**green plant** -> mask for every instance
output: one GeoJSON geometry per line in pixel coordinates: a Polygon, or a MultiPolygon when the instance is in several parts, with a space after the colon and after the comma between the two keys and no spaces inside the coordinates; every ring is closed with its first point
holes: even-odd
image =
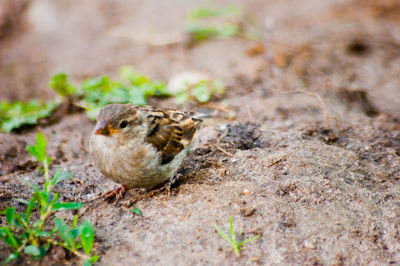
{"type": "Polygon", "coordinates": [[[68,82],[67,79],[68,79],[67,74],[63,73],[58,73],[51,78],[49,83],[49,87],[53,88],[59,95],[64,96],[72,95],[77,93],[77,88],[68,82]]]}
{"type": "Polygon", "coordinates": [[[83,82],[80,88],[69,83],[67,74],[63,73],[59,73],[53,76],[49,82],[49,87],[55,90],[61,96],[56,100],[44,102],[37,100],[32,100],[25,102],[17,102],[11,103],[4,101],[0,102],[0,131],[9,132],[24,125],[30,125],[37,124],[40,119],[51,115],[65,97],[71,97],[74,101],[74,103],[84,108],[89,118],[95,119],[100,109],[106,105],[112,103],[130,103],[138,105],[145,105],[150,97],[155,97],[174,96],[179,104],[189,100],[195,100],[201,103],[208,102],[214,94],[224,94],[224,87],[221,81],[217,81],[203,80],[193,85],[189,84],[183,88],[179,88],[173,91],[163,82],[151,80],[147,77],[136,72],[132,67],[125,66],[120,69],[120,80],[116,81],[112,80],[107,76],[102,76],[90,78],[83,82]]]}
{"type": "Polygon", "coordinates": [[[133,210],[132,208],[132,213],[140,216],[143,216],[142,212],[139,210],[141,209],[135,208],[133,210]]]}
{"type": "Polygon", "coordinates": [[[186,25],[185,29],[190,35],[192,41],[197,41],[206,40],[213,37],[224,38],[235,36],[240,33],[240,28],[237,17],[241,15],[241,9],[236,6],[227,6],[221,8],[201,7],[197,9],[190,11],[188,15],[188,21],[186,25]]]}
{"type": "Polygon", "coordinates": [[[59,194],[52,191],[58,183],[71,177],[73,174],[58,170],[52,178],[50,178],[49,169],[49,165],[51,160],[46,153],[46,141],[42,133],[37,133],[36,145],[28,145],[26,149],[30,153],[40,162],[45,176],[45,181],[43,189],[40,189],[36,186],[32,184],[34,192],[30,200],[19,200],[27,206],[25,212],[16,212],[15,207],[8,207],[0,213],[6,217],[7,225],[0,227],[0,239],[10,246],[13,251],[6,260],[5,263],[17,258],[22,253],[31,256],[33,260],[40,259],[45,255],[52,245],[60,246],[83,259],[85,265],[89,265],[97,261],[98,255],[91,255],[94,239],[94,230],[92,225],[86,220],[78,226],[77,223],[78,219],[76,214],[74,217],[71,229],[62,219],[54,218],[54,227],[52,228],[49,218],[59,211],[79,209],[84,204],[76,202],[62,202],[58,200],[59,194]]]}
{"type": "MultiPolygon", "coordinates": [[[[230,224],[230,228],[231,238],[228,237],[218,226],[214,224],[214,226],[216,230],[222,238],[223,238],[230,243],[233,248],[234,251],[237,256],[240,256],[240,247],[245,244],[255,240],[259,238],[261,236],[259,235],[258,235],[248,239],[246,239],[240,242],[237,242],[236,236],[233,227],[233,223],[232,218],[231,216],[229,220],[230,224]]],[[[241,231],[240,236],[242,233],[241,231]]]]}
{"type": "Polygon", "coordinates": [[[204,103],[209,102],[213,95],[219,95],[223,94],[225,89],[223,84],[220,80],[213,81],[207,80],[203,80],[199,82],[192,85],[187,85],[183,88],[179,88],[175,94],[177,103],[182,103],[188,100],[194,99],[200,103],[204,103]]]}
{"type": "Polygon", "coordinates": [[[38,100],[30,100],[25,102],[19,101],[11,103],[4,101],[0,101],[0,130],[4,132],[10,132],[14,129],[16,129],[24,125],[32,125],[37,123],[39,119],[50,116],[53,111],[59,106],[59,101],[54,101],[42,102],[38,100]]]}
{"type": "Polygon", "coordinates": [[[188,13],[187,20],[185,26],[185,30],[189,35],[189,45],[197,42],[215,38],[221,39],[231,37],[240,37],[255,41],[259,41],[263,39],[263,33],[253,24],[257,24],[251,18],[245,16],[240,7],[236,6],[225,6],[218,8],[208,5],[193,10],[188,13]]]}
{"type": "Polygon", "coordinates": [[[52,77],[50,84],[50,86],[58,92],[61,96],[72,95],[80,100],[80,104],[86,111],[88,118],[95,119],[99,110],[106,105],[110,103],[130,103],[138,105],[143,105],[147,104],[147,98],[154,96],[169,96],[171,95],[165,83],[151,80],[145,76],[138,73],[132,68],[128,66],[123,66],[120,71],[121,81],[113,81],[107,76],[101,76],[93,78],[90,78],[83,82],[81,88],[78,90],[72,85],[68,83],[66,74],[60,73],[52,77]]]}

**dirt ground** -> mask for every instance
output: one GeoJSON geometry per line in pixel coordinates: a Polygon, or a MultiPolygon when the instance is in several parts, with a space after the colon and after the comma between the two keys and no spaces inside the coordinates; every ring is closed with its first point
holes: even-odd
{"type": "MultiPolygon", "coordinates": [[[[16,133],[0,135],[0,210],[11,205],[23,209],[16,199],[30,197],[30,188],[23,184],[26,178],[41,185],[43,179],[36,169],[37,164],[24,151],[25,144],[32,144],[38,131],[43,131],[49,142],[49,153],[55,160],[52,171],[59,167],[74,173],[76,178],[63,182],[57,189],[63,201],[80,201],[86,205],[79,212],[79,218],[90,220],[96,229],[95,250],[100,257],[98,265],[194,265],[319,264],[325,265],[384,264],[400,264],[400,5],[397,0],[344,0],[218,1],[215,5],[234,4],[240,5],[265,37],[266,53],[255,53],[256,42],[240,38],[207,41],[187,48],[182,30],[188,11],[199,6],[197,1],[107,1],[34,0],[27,5],[18,23],[0,24],[2,31],[0,42],[0,99],[21,100],[32,98],[50,99],[56,95],[46,86],[50,76],[61,71],[67,73],[74,82],[80,82],[89,77],[105,74],[116,76],[121,65],[130,65],[150,77],[166,81],[174,74],[189,70],[204,72],[227,83],[227,93],[209,104],[220,109],[216,116],[207,120],[201,132],[198,148],[184,163],[179,171],[182,177],[174,186],[169,200],[164,192],[134,203],[132,207],[104,202],[98,196],[118,185],[103,177],[92,164],[87,151],[88,137],[94,125],[83,113],[66,114],[53,123],[16,133]],[[229,217],[233,217],[235,228],[243,231],[246,238],[260,234],[260,239],[247,244],[238,258],[227,243],[215,232],[214,223],[227,232],[229,217]],[[143,217],[130,213],[133,206],[141,209],[143,217]],[[227,120],[229,111],[234,111],[236,115],[227,120]]],[[[78,264],[75,258],[53,249],[50,255],[35,265],[78,264]]],[[[177,106],[172,99],[152,99],[150,104],[195,111],[202,107],[192,102],[177,106]]],[[[9,255],[4,243],[0,243],[0,262],[9,255]]],[[[133,199],[141,191],[129,191],[124,200],[133,199]]],[[[66,212],[65,217],[70,220],[73,214],[66,212]]],[[[22,259],[19,264],[28,264],[22,259]]]]}

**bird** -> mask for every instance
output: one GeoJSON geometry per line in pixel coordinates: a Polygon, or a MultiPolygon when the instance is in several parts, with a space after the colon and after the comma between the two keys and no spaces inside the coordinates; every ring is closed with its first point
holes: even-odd
{"type": "Polygon", "coordinates": [[[147,105],[138,106],[129,104],[114,103],[106,105],[98,113],[96,125],[90,137],[90,154],[95,164],[99,169],[101,173],[115,182],[122,185],[118,188],[103,194],[105,200],[109,201],[115,199],[116,203],[131,188],[152,188],[173,179],[182,161],[194,151],[199,130],[204,120],[195,117],[194,113],[178,111],[173,109],[159,108],[147,105]]]}

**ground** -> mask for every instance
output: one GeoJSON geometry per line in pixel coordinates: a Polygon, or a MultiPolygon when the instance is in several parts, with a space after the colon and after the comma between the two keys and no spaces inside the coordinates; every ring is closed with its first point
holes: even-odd
{"type": "MultiPolygon", "coordinates": [[[[134,262],[144,265],[321,264],[400,264],[400,4],[395,0],[344,0],[224,1],[216,4],[238,4],[264,36],[263,44],[241,38],[212,40],[188,47],[182,30],[188,11],[198,6],[197,1],[99,1],[36,0],[19,2],[21,6],[8,7],[9,13],[0,12],[0,97],[7,100],[50,99],[56,95],[46,86],[51,75],[63,71],[76,83],[89,77],[104,74],[116,76],[121,65],[129,65],[150,77],[166,81],[175,74],[188,70],[202,72],[224,81],[227,86],[227,93],[207,105],[220,111],[204,122],[197,150],[184,163],[179,171],[181,179],[173,186],[170,197],[165,192],[134,202],[132,207],[102,201],[99,194],[118,186],[103,176],[94,166],[87,151],[88,137],[94,125],[83,112],[66,113],[51,123],[0,136],[0,210],[10,205],[23,209],[16,199],[29,197],[30,189],[23,182],[26,178],[41,185],[43,178],[36,169],[37,164],[24,150],[25,144],[33,144],[37,131],[42,130],[49,142],[49,153],[55,160],[52,171],[60,167],[76,174],[56,188],[64,201],[80,201],[86,206],[78,211],[79,218],[89,220],[96,228],[95,252],[100,256],[98,265],[123,265],[134,262]],[[235,228],[247,238],[259,234],[261,238],[244,246],[240,257],[236,256],[227,242],[215,232],[214,223],[228,232],[229,217],[233,218],[235,228]],[[130,212],[135,206],[143,212],[143,218],[130,212]],[[261,45],[266,47],[265,53],[256,48],[261,45]]],[[[54,248],[50,255],[36,264],[76,264],[78,260],[54,248]]],[[[195,111],[205,107],[191,102],[179,106],[171,99],[152,99],[150,104],[195,111]]],[[[9,252],[1,242],[0,261],[6,258],[9,252]]],[[[142,191],[130,191],[123,200],[134,199],[142,191]]],[[[72,213],[62,213],[70,221],[72,213]]],[[[28,264],[23,258],[17,263],[28,264]]]]}

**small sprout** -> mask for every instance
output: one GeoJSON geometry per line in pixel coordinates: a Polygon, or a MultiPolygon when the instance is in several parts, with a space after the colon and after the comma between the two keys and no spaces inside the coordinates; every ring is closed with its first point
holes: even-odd
{"type": "Polygon", "coordinates": [[[195,100],[200,103],[205,103],[210,101],[212,97],[218,95],[222,95],[225,90],[224,86],[222,82],[218,80],[213,81],[209,80],[202,80],[193,84],[187,83],[183,87],[174,89],[176,92],[176,103],[182,103],[186,101],[191,99],[195,100]]]}
{"type": "Polygon", "coordinates": [[[71,229],[62,219],[55,218],[54,223],[55,227],[48,231],[43,229],[50,226],[49,218],[54,215],[55,212],[73,210],[83,207],[83,203],[73,202],[59,202],[59,193],[52,193],[55,186],[64,180],[70,178],[73,174],[58,170],[52,178],[50,178],[49,169],[50,159],[47,155],[46,150],[47,143],[45,138],[42,133],[38,133],[35,145],[30,145],[26,147],[27,151],[33,155],[42,165],[46,179],[43,189],[33,185],[34,192],[30,200],[19,199],[21,203],[26,204],[26,211],[23,213],[16,212],[14,207],[8,207],[0,213],[6,217],[7,225],[0,227],[0,239],[4,241],[13,251],[5,261],[5,264],[17,258],[20,253],[31,256],[34,261],[45,256],[51,245],[58,245],[68,250],[83,259],[84,265],[90,265],[98,260],[97,255],[91,256],[94,240],[94,230],[92,225],[85,220],[81,225],[77,226],[78,218],[75,214],[71,229]],[[34,221],[30,220],[33,217],[39,217],[34,221]],[[59,236],[55,236],[57,231],[59,236]]]}
{"type": "Polygon", "coordinates": [[[213,37],[224,38],[232,37],[238,35],[240,31],[239,26],[231,23],[227,23],[220,26],[202,26],[195,23],[191,23],[186,26],[186,31],[190,33],[192,35],[192,39],[195,41],[200,41],[209,39],[213,37]]]}
{"type": "Polygon", "coordinates": [[[48,159],[46,155],[46,148],[47,144],[44,135],[40,132],[37,134],[36,143],[35,145],[28,145],[26,148],[27,151],[33,156],[41,163],[44,164],[46,163],[48,159]]]}
{"type": "Polygon", "coordinates": [[[47,187],[50,181],[49,178],[49,166],[51,159],[51,158],[46,155],[46,147],[47,145],[46,140],[44,136],[41,132],[38,132],[36,140],[36,144],[34,145],[28,145],[26,146],[26,150],[40,162],[43,166],[44,173],[45,179],[45,191],[48,191],[47,187]]]}
{"type": "Polygon", "coordinates": [[[77,89],[67,81],[67,75],[64,73],[60,73],[55,75],[50,79],[49,86],[49,87],[53,88],[59,95],[63,96],[67,96],[72,95],[77,93],[77,89]]]}
{"type": "Polygon", "coordinates": [[[192,41],[199,41],[206,40],[212,38],[223,38],[232,37],[240,34],[240,28],[237,17],[241,15],[241,9],[236,6],[227,6],[218,9],[216,8],[202,7],[189,12],[188,17],[188,22],[185,28],[188,33],[190,34],[192,41]]]}
{"type": "Polygon", "coordinates": [[[201,41],[212,39],[220,39],[239,36],[240,37],[255,41],[259,41],[263,39],[262,31],[257,29],[252,21],[246,18],[240,7],[234,6],[226,6],[220,8],[206,7],[202,7],[189,12],[185,29],[189,36],[189,45],[201,41]]]}
{"type": "MultiPolygon", "coordinates": [[[[240,256],[240,247],[245,244],[255,240],[259,238],[261,236],[259,235],[258,235],[240,242],[239,243],[237,242],[235,233],[233,227],[232,217],[231,216],[229,220],[230,224],[230,228],[231,238],[228,237],[218,226],[214,224],[214,226],[216,230],[222,238],[223,238],[228,242],[230,243],[233,248],[234,251],[237,256],[240,256]]],[[[240,235],[242,234],[241,232],[240,235]]]]}
{"type": "Polygon", "coordinates": [[[142,212],[137,208],[133,208],[135,209],[132,209],[132,213],[137,214],[135,215],[143,216],[142,212]]]}
{"type": "Polygon", "coordinates": [[[226,6],[219,9],[212,9],[207,7],[203,7],[190,11],[188,17],[191,20],[196,20],[215,17],[219,17],[223,16],[241,14],[241,9],[237,6],[226,6]]]}

